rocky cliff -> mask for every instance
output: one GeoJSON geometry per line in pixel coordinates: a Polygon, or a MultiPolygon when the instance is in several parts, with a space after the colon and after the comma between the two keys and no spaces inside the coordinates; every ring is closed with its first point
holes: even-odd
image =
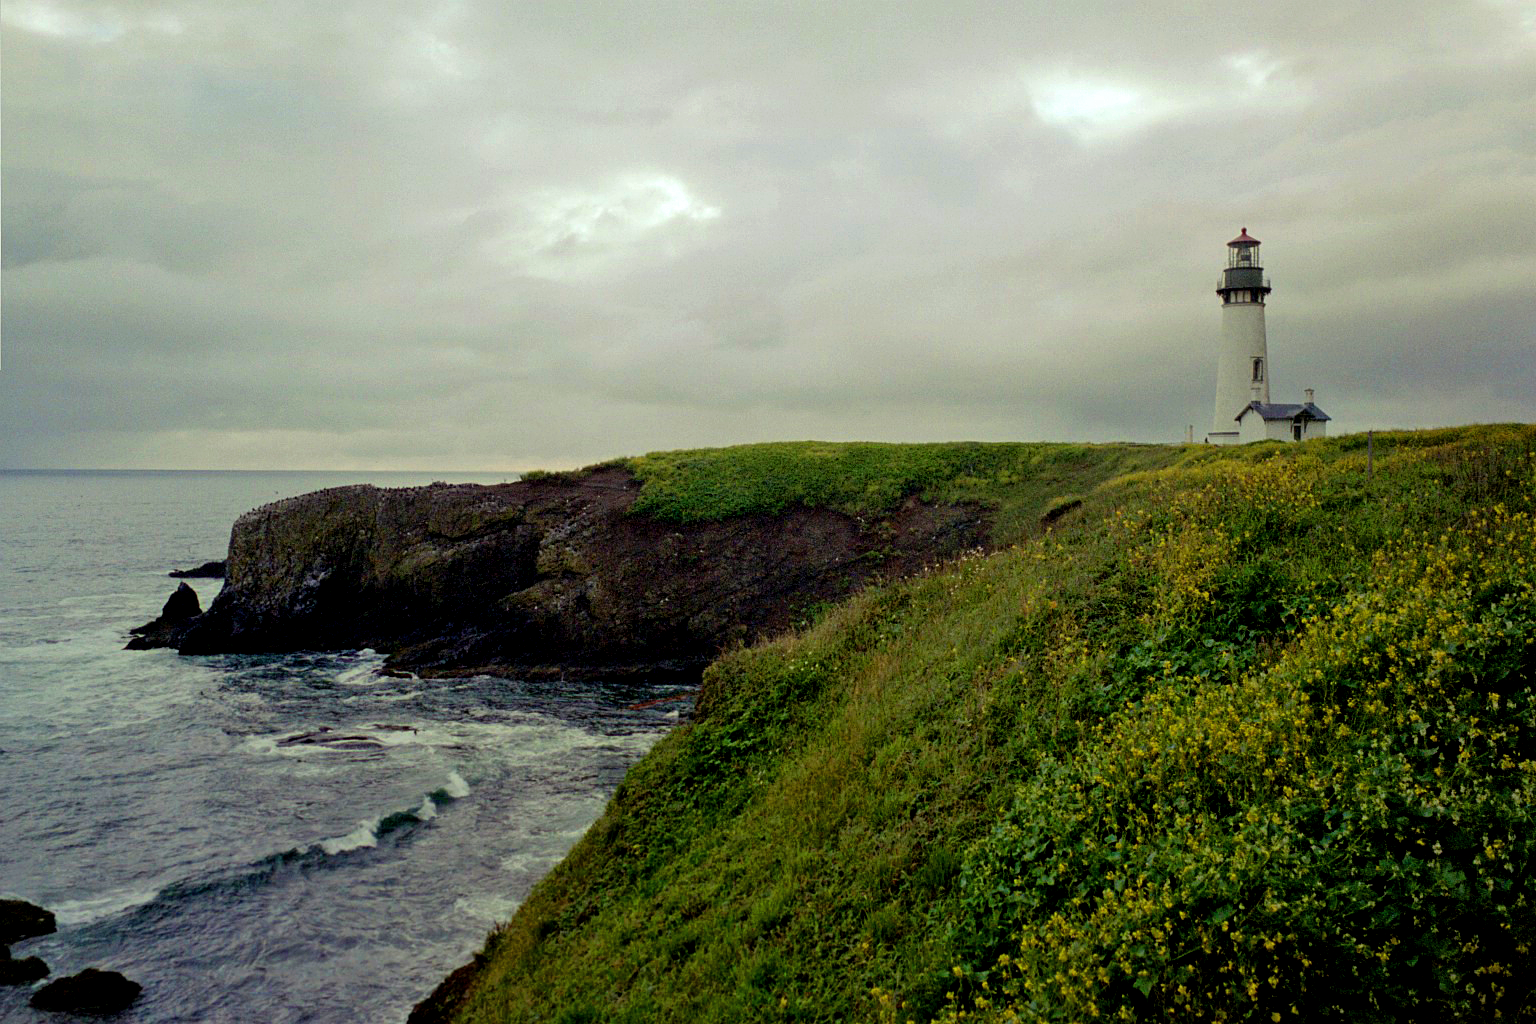
{"type": "Polygon", "coordinates": [[[842,597],[870,579],[906,573],[987,541],[989,517],[973,505],[930,505],[910,498],[886,515],[862,519],[828,509],[795,507],[783,512],[683,525],[664,522],[630,510],[641,487],[627,469],[612,467],[497,486],[445,485],[400,490],[358,486],[321,491],[274,503],[241,516],[232,529],[225,586],[206,612],[148,635],[140,642],[195,653],[372,647],[390,653],[393,666],[423,673],[612,673],[699,664],[728,646],[781,630],[808,607],[842,597]]]}

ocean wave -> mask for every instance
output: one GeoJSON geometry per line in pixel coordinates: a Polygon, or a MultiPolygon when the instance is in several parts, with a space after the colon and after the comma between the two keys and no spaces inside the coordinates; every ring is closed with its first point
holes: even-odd
{"type": "Polygon", "coordinates": [[[445,790],[447,796],[451,799],[460,799],[469,795],[470,788],[463,778],[455,771],[450,771],[448,785],[445,790]]]}
{"type": "Polygon", "coordinates": [[[87,924],[115,916],[152,902],[162,891],[158,888],[125,888],[97,896],[59,902],[49,907],[60,925],[69,926],[87,924]]]}
{"type": "Polygon", "coordinates": [[[364,848],[373,848],[377,846],[379,830],[382,821],[362,821],[357,828],[343,836],[323,840],[316,844],[325,854],[334,855],[364,848]]]}
{"type": "Polygon", "coordinates": [[[296,851],[301,854],[318,849],[330,857],[360,849],[377,847],[380,837],[430,821],[437,816],[439,807],[468,796],[472,789],[457,771],[450,771],[445,785],[426,794],[419,805],[406,810],[391,812],[375,819],[359,821],[354,829],[344,835],[328,838],[296,851]]]}
{"type": "MultiPolygon", "coordinates": [[[[363,663],[344,669],[336,674],[333,681],[340,686],[367,687],[376,686],[388,681],[388,677],[381,675],[379,670],[383,662],[381,657],[364,658],[363,663]]],[[[360,655],[373,655],[372,651],[359,652],[360,655]]]]}
{"type": "Polygon", "coordinates": [[[414,830],[437,817],[443,807],[470,794],[470,787],[457,771],[450,771],[443,785],[423,795],[419,804],[358,822],[354,828],[343,834],[297,845],[246,864],[171,883],[157,889],[139,888],[115,890],[101,895],[59,902],[50,906],[61,926],[93,925],[119,915],[135,912],[157,920],[175,913],[174,908],[213,896],[222,898],[255,889],[288,872],[331,869],[345,864],[349,856],[359,851],[378,848],[384,840],[405,841],[414,830]]]}

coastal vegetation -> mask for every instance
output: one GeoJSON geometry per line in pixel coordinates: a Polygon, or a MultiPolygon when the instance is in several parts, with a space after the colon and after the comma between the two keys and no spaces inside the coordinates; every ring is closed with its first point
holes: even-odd
{"type": "Polygon", "coordinates": [[[815,502],[862,515],[918,495],[991,504],[1002,548],[865,590],[774,641],[727,653],[707,670],[694,722],[676,730],[630,771],[604,814],[458,979],[450,1019],[462,1021],[638,1021],[1518,1020],[1532,1015],[1536,858],[1536,427],[1488,426],[1361,436],[1244,446],[780,445],[649,455],[627,462],[645,485],[634,512],[686,522],[815,502]]]}
{"type": "Polygon", "coordinates": [[[644,486],[631,511],[669,522],[696,523],[743,515],[773,515],[795,506],[828,508],[861,518],[878,518],[911,497],[942,504],[979,503],[995,512],[994,536],[1003,543],[1024,538],[1039,518],[1078,499],[1079,494],[1125,472],[1165,467],[1181,456],[1180,448],[1160,445],[975,442],[919,444],[780,442],[722,448],[660,452],[622,461],[644,486]]]}

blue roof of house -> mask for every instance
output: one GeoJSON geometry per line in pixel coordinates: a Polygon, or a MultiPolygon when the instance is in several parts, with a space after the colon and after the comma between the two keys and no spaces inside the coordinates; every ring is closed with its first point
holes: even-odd
{"type": "Polygon", "coordinates": [[[1313,403],[1292,404],[1288,403],[1263,403],[1253,400],[1239,412],[1235,419],[1239,420],[1250,411],[1257,412],[1264,421],[1306,419],[1326,421],[1332,419],[1313,403]]]}

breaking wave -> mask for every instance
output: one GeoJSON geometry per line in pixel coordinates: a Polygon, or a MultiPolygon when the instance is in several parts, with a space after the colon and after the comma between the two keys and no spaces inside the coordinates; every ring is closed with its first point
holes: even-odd
{"type": "Polygon", "coordinates": [[[339,865],[347,854],[366,849],[375,849],[385,840],[395,843],[406,841],[414,831],[436,818],[442,808],[469,795],[472,789],[457,771],[450,771],[445,784],[423,795],[420,804],[361,821],[347,833],[296,846],[215,875],[170,883],[160,888],[128,888],[88,898],[58,902],[50,908],[63,926],[93,925],[132,911],[156,917],[166,916],[175,906],[222,893],[237,893],[255,888],[288,871],[321,870],[339,865]]]}
{"type": "Polygon", "coordinates": [[[328,838],[291,852],[303,855],[317,848],[326,855],[333,856],[360,849],[377,847],[381,837],[413,828],[435,818],[440,807],[470,795],[471,789],[457,771],[450,771],[446,784],[425,794],[420,804],[410,809],[392,812],[371,820],[360,821],[354,829],[344,835],[328,838]]]}

